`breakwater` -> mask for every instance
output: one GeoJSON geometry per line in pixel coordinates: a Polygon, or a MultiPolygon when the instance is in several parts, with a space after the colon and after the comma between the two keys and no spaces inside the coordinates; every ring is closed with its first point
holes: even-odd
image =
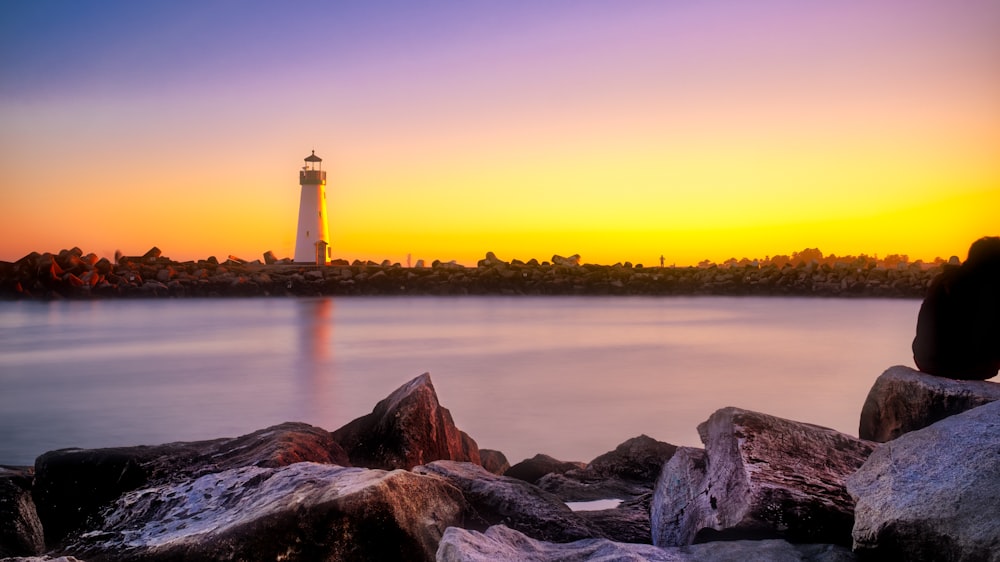
{"type": "Polygon", "coordinates": [[[580,263],[579,257],[553,256],[552,261],[503,261],[490,253],[474,267],[441,261],[409,267],[386,261],[382,263],[338,260],[327,266],[293,263],[288,260],[245,261],[235,257],[178,262],[165,257],[155,247],[142,256],[120,257],[113,261],[74,248],[54,253],[32,253],[15,262],[0,262],[0,298],[116,298],[380,295],[721,295],[921,298],[942,266],[900,262],[889,267],[872,259],[836,262],[758,263],[688,267],[646,267],[624,263],[605,265],[580,263]]]}

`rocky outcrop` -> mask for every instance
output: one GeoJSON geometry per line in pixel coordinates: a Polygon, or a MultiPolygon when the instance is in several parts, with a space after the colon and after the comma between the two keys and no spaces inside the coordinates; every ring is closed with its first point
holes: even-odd
{"type": "Polygon", "coordinates": [[[770,295],[922,298],[932,278],[940,272],[940,268],[914,264],[892,267],[867,259],[833,263],[730,264],[701,267],[645,267],[628,263],[611,265],[581,264],[579,255],[567,257],[553,256],[553,262],[501,260],[491,253],[475,267],[435,260],[431,267],[404,267],[397,263],[335,260],[327,267],[298,264],[265,253],[263,261],[250,262],[234,257],[222,263],[213,257],[204,260],[177,262],[151,251],[144,256],[97,260],[76,248],[55,254],[32,253],[15,262],[0,262],[0,298],[159,298],[241,296],[396,295],[770,295]]]}
{"type": "Polygon", "coordinates": [[[1000,561],[1000,413],[1000,402],[992,402],[903,435],[880,446],[856,473],[847,479],[848,490],[857,502],[853,535],[855,551],[873,560],[921,560],[1000,561]]]}
{"type": "Polygon", "coordinates": [[[461,490],[475,513],[473,528],[485,529],[489,525],[504,524],[536,539],[557,542],[566,542],[584,538],[603,537],[602,533],[577,514],[572,511],[557,497],[521,480],[489,473],[479,465],[449,461],[439,461],[414,468],[414,473],[440,476],[461,490]]]}
{"type": "Polygon", "coordinates": [[[178,560],[275,560],[298,561],[327,560],[433,560],[441,536],[449,526],[462,526],[467,507],[459,491],[442,480],[402,471],[391,472],[306,463],[299,463],[280,468],[245,467],[209,474],[193,480],[133,490],[116,500],[93,530],[76,536],[64,551],[84,559],[157,561],[178,560]]]}
{"type": "Polygon", "coordinates": [[[499,524],[481,532],[451,528],[446,531],[437,553],[437,562],[547,562],[551,561],[570,562],[644,561],[649,562],[698,562],[767,560],[773,562],[848,562],[855,559],[849,550],[840,546],[816,544],[794,545],[782,540],[742,541],[727,541],[679,547],[662,548],[649,545],[621,543],[603,539],[588,539],[562,544],[539,541],[499,524]]]}
{"type": "Polygon", "coordinates": [[[904,366],[895,366],[886,370],[875,382],[868,394],[861,412],[859,434],[860,438],[878,442],[887,442],[908,432],[923,428],[947,417],[993,401],[1000,400],[1000,383],[985,381],[955,380],[923,373],[904,366]]]}
{"type": "Polygon", "coordinates": [[[44,551],[44,540],[42,524],[38,518],[31,492],[33,473],[31,468],[0,467],[0,557],[29,556],[39,554],[44,551]]]}
{"type": "Polygon", "coordinates": [[[530,459],[526,459],[510,467],[504,474],[506,476],[519,479],[530,483],[535,484],[544,476],[550,474],[561,474],[571,470],[576,470],[585,468],[586,464],[581,462],[569,461],[562,461],[544,454],[537,454],[530,459]]]}
{"type": "Polygon", "coordinates": [[[705,448],[704,458],[690,449],[677,452],[661,473],[652,507],[653,543],[662,546],[679,545],[712,540],[782,538],[793,542],[850,544],[850,533],[853,523],[853,501],[844,487],[844,479],[860,467],[875,445],[830,429],[731,407],[717,411],[697,428],[705,448]]]}
{"type": "Polygon", "coordinates": [[[354,466],[387,469],[408,469],[437,460],[451,460],[481,463],[478,446],[473,439],[456,427],[449,410],[440,405],[429,374],[425,373],[403,385],[377,404],[371,414],[356,419],[332,433],[334,440],[342,446],[354,466]]]}
{"type": "Polygon", "coordinates": [[[500,451],[489,449],[480,449],[481,465],[488,471],[492,473],[502,475],[511,467],[505,455],[500,451]]]}
{"type": "Polygon", "coordinates": [[[327,431],[304,423],[284,423],[240,437],[197,442],[183,442],[160,445],[101,449],[69,449],[54,451],[41,455],[36,461],[33,493],[39,517],[44,524],[47,544],[54,544],[92,518],[102,508],[123,494],[149,484],[196,477],[209,473],[249,466],[273,468],[304,461],[349,465],[346,456],[327,431]]]}

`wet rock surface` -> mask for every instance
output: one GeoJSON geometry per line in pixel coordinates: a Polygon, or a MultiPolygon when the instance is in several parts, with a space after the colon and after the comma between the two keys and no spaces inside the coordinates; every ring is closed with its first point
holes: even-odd
{"type": "Polygon", "coordinates": [[[1000,399],[1000,383],[988,381],[950,379],[920,372],[904,366],[893,366],[877,378],[863,405],[860,420],[859,437],[878,442],[890,441],[908,432],[925,427],[945,418],[1000,399]]]}
{"type": "Polygon", "coordinates": [[[0,467],[0,557],[27,556],[39,554],[44,551],[44,541],[43,528],[38,516],[32,496],[33,469],[29,467],[0,467]]]}

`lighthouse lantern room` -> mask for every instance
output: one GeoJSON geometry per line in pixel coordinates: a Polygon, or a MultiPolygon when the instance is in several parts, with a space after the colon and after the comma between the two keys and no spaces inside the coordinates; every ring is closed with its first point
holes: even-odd
{"type": "Polygon", "coordinates": [[[304,159],[305,163],[299,174],[301,190],[294,262],[299,263],[315,263],[319,265],[325,265],[329,263],[331,252],[329,244],[329,231],[327,219],[326,188],[326,172],[322,170],[322,159],[313,152],[304,159]]]}

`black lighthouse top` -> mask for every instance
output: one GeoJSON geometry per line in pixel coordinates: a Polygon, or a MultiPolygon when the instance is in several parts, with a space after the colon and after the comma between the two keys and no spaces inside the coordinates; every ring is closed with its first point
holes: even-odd
{"type": "Polygon", "coordinates": [[[300,185],[324,185],[326,182],[326,172],[321,170],[321,165],[322,159],[315,155],[314,149],[309,157],[308,155],[304,160],[306,164],[300,172],[300,185]]]}

